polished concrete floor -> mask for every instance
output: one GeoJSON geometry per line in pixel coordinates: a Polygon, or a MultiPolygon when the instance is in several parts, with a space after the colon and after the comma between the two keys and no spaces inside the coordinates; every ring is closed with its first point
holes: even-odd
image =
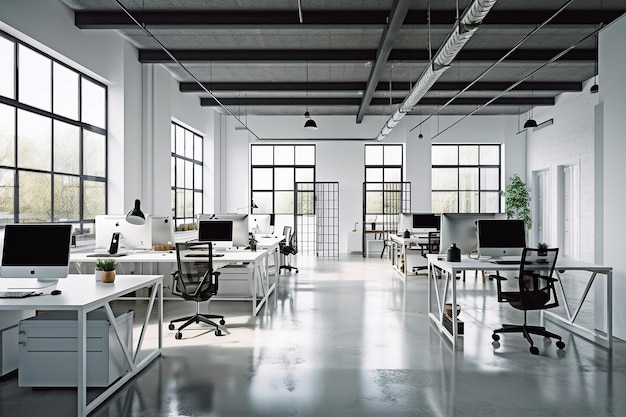
{"type": "MultiPolygon", "coordinates": [[[[490,332],[503,321],[519,323],[523,315],[495,299],[495,283],[468,276],[465,282],[459,281],[459,301],[465,332],[461,346],[454,350],[427,319],[427,277],[414,276],[403,282],[384,259],[347,255],[338,260],[319,260],[296,257],[301,272],[282,274],[274,296],[257,317],[250,317],[250,303],[217,301],[211,303],[211,311],[227,315],[226,335],[219,337],[199,326],[183,332],[183,340],[176,340],[165,324],[163,355],[94,412],[93,417],[116,416],[154,417],[161,416],[272,416],[359,416],[568,416],[626,416],[626,343],[617,340],[611,353],[549,322],[548,327],[563,335],[566,346],[564,352],[538,338],[539,356],[530,355],[527,342],[520,335],[504,335],[498,348],[491,344],[490,332]]],[[[0,416],[75,416],[75,390],[18,388],[15,374],[0,380],[0,416]]],[[[165,320],[192,312],[194,304],[180,301],[165,301],[165,320]]],[[[140,310],[140,302],[124,301],[121,306],[140,310]]],[[[156,343],[154,333],[145,342],[156,343]]]]}

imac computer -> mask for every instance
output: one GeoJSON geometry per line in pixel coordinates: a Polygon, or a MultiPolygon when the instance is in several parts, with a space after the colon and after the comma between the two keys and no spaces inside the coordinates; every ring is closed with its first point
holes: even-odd
{"type": "Polygon", "coordinates": [[[213,248],[225,250],[233,246],[233,220],[218,220],[213,219],[209,220],[200,220],[198,230],[198,242],[211,242],[213,248]]]}
{"type": "Polygon", "coordinates": [[[485,257],[495,259],[503,259],[507,257],[520,257],[526,245],[525,236],[525,226],[523,220],[491,220],[481,219],[477,221],[478,239],[478,251],[480,258],[485,257]]]}
{"type": "Polygon", "coordinates": [[[132,224],[126,221],[126,215],[97,215],[95,218],[95,229],[96,241],[95,246],[96,252],[108,252],[112,254],[119,252],[134,250],[148,250],[152,249],[152,221],[151,216],[146,215],[146,222],[142,225],[138,225],[132,224]]]}
{"type": "Polygon", "coordinates": [[[152,247],[168,247],[175,248],[175,242],[174,223],[169,216],[151,216],[152,230],[152,247]]]}
{"type": "Polygon", "coordinates": [[[401,213],[399,219],[398,231],[398,235],[401,235],[407,230],[412,233],[412,216],[414,216],[410,213],[401,213]]]}
{"type": "Polygon", "coordinates": [[[438,231],[440,228],[441,219],[440,215],[431,213],[414,213],[412,216],[412,229],[413,233],[426,235],[430,232],[438,231]]]}
{"type": "Polygon", "coordinates": [[[198,216],[198,221],[216,221],[214,220],[223,221],[232,221],[232,246],[239,247],[247,247],[249,244],[249,219],[248,214],[224,213],[217,213],[213,214],[202,214],[198,216]]]}
{"type": "Polygon", "coordinates": [[[478,246],[477,231],[477,221],[483,219],[492,220],[505,218],[505,214],[495,213],[443,213],[441,217],[440,242],[440,253],[445,254],[454,241],[463,255],[468,255],[476,251],[478,246]]]}
{"type": "MultiPolygon", "coordinates": [[[[4,242],[2,254],[2,266],[0,270],[0,278],[31,278],[41,281],[53,281],[46,284],[51,285],[59,279],[66,278],[69,272],[70,249],[72,230],[72,224],[63,224],[52,223],[48,224],[7,224],[5,227],[4,242]]],[[[20,288],[42,288],[41,284],[33,280],[33,285],[20,285],[20,288]]]]}
{"type": "Polygon", "coordinates": [[[256,234],[262,234],[267,235],[273,233],[273,214],[253,214],[249,216],[249,233],[256,234]]]}

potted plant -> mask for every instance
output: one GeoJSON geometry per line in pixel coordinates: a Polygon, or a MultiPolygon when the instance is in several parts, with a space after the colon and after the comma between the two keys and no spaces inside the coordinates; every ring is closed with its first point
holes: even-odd
{"type": "Polygon", "coordinates": [[[115,281],[116,275],[116,261],[113,259],[98,259],[95,271],[96,279],[104,283],[111,283],[115,281]]]}
{"type": "Polygon", "coordinates": [[[531,208],[531,200],[530,193],[526,184],[521,179],[518,174],[514,174],[510,179],[511,183],[506,187],[505,191],[501,192],[505,199],[505,212],[507,216],[507,219],[519,219],[523,220],[527,231],[532,227],[531,208]]]}
{"type": "Polygon", "coordinates": [[[546,256],[547,254],[548,245],[545,243],[538,243],[537,246],[538,252],[538,256],[546,256]]]}

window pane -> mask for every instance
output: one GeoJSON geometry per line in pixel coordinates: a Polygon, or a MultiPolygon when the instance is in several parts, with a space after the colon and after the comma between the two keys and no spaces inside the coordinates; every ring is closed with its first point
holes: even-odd
{"type": "Polygon", "coordinates": [[[39,173],[21,171],[19,174],[19,222],[24,223],[51,222],[51,174],[39,173]]]}
{"type": "Polygon", "coordinates": [[[383,193],[381,190],[380,192],[368,191],[366,194],[366,212],[373,214],[379,213],[383,214],[383,193]]]}
{"type": "Polygon", "coordinates": [[[500,190],[499,172],[499,168],[480,168],[481,180],[481,190],[500,190]]]}
{"type": "Polygon", "coordinates": [[[176,146],[175,144],[176,149],[175,153],[180,156],[184,156],[185,154],[185,131],[181,126],[177,126],[176,129],[176,146]]]}
{"type": "Polygon", "coordinates": [[[295,179],[296,182],[314,182],[314,169],[312,168],[296,168],[295,179]]]}
{"type": "Polygon", "coordinates": [[[194,207],[193,200],[194,193],[190,190],[185,190],[184,193],[185,203],[184,201],[185,206],[184,215],[190,218],[194,216],[193,211],[194,207]]]}
{"type": "Polygon", "coordinates": [[[272,198],[273,192],[258,192],[256,191],[252,193],[252,198],[254,202],[258,207],[257,209],[254,209],[254,213],[265,214],[270,213],[274,213],[272,198]]]}
{"type": "Polygon", "coordinates": [[[171,126],[171,153],[176,153],[176,129],[177,129],[176,125],[172,123],[171,126]]]}
{"type": "Polygon", "coordinates": [[[384,145],[384,165],[402,165],[402,145],[384,145]]]}
{"type": "Polygon", "coordinates": [[[184,160],[180,158],[176,158],[176,187],[183,188],[185,184],[185,174],[184,165],[185,161],[184,160]]]}
{"type": "Polygon", "coordinates": [[[365,165],[383,165],[383,145],[365,145],[365,165]]]}
{"type": "MultiPolygon", "coordinates": [[[[171,159],[171,186],[174,187],[176,186],[176,162],[177,158],[173,157],[171,159]]],[[[174,207],[173,204],[172,207],[174,207]]]]}
{"type": "Polygon", "coordinates": [[[480,165],[500,165],[500,146],[495,146],[482,145],[480,148],[480,165]]]}
{"type": "Polygon", "coordinates": [[[286,214],[293,213],[294,207],[293,201],[294,195],[294,191],[275,191],[275,214],[286,214]]]}
{"type": "Polygon", "coordinates": [[[106,167],[105,168],[106,161],[106,140],[105,136],[87,130],[83,130],[83,172],[85,175],[100,176],[105,177],[106,167]]]}
{"type": "Polygon", "coordinates": [[[311,145],[298,145],[295,150],[295,165],[315,165],[315,146],[311,145]]]}
{"type": "Polygon", "coordinates": [[[40,116],[30,112],[18,110],[18,166],[22,168],[28,168],[51,171],[51,120],[46,117],[40,116]]]}
{"type": "Polygon", "coordinates": [[[76,174],[80,174],[80,145],[80,128],[76,126],[70,125],[56,120],[53,122],[54,132],[54,162],[53,166],[55,172],[59,172],[76,174]]]}
{"type": "Polygon", "coordinates": [[[98,85],[83,77],[82,80],[82,101],[81,105],[82,117],[82,121],[97,127],[105,128],[105,89],[99,85],[98,85]]]}
{"type": "Polygon", "coordinates": [[[185,156],[190,159],[193,159],[194,155],[194,136],[192,132],[188,130],[185,130],[185,151],[184,156],[185,156]]]}
{"type": "Polygon", "coordinates": [[[479,193],[475,191],[469,192],[459,192],[460,205],[459,210],[460,213],[475,213],[479,212],[479,193]]]}
{"type": "Polygon", "coordinates": [[[478,190],[479,186],[478,181],[478,168],[459,168],[459,190],[478,190]]]}
{"type": "Polygon", "coordinates": [[[432,165],[458,165],[458,155],[457,146],[435,145],[437,146],[432,146],[431,154],[432,152],[432,165]]]}
{"type": "Polygon", "coordinates": [[[185,202],[184,198],[185,196],[184,189],[177,189],[176,192],[176,217],[179,218],[184,218],[184,214],[185,212],[184,208],[185,206],[185,202]]]}
{"type": "Polygon", "coordinates": [[[0,103],[0,165],[15,166],[15,109],[0,103]]]}
{"type": "Polygon", "coordinates": [[[365,181],[368,182],[383,182],[383,169],[381,168],[366,168],[365,173],[366,171],[366,176],[365,181]]]}
{"type": "Polygon", "coordinates": [[[202,189],[203,187],[203,177],[202,179],[203,166],[199,164],[194,164],[194,188],[197,189],[202,189]]]}
{"type": "Polygon", "coordinates": [[[78,221],[80,218],[80,179],[76,177],[60,175],[54,175],[54,221],[78,221]]]}
{"type": "Polygon", "coordinates": [[[275,147],[275,154],[274,165],[294,165],[294,146],[284,146],[280,145],[275,147]]]}
{"type": "Polygon", "coordinates": [[[196,216],[203,213],[203,206],[202,195],[204,195],[200,192],[195,192],[194,195],[194,208],[193,217],[198,217],[196,216]]]}
{"type": "Polygon", "coordinates": [[[202,137],[197,135],[194,135],[194,159],[198,161],[203,161],[203,144],[202,137]]]}
{"type": "Polygon", "coordinates": [[[294,168],[275,168],[275,181],[274,190],[294,190],[294,168]]]}
{"type": "Polygon", "coordinates": [[[273,165],[273,146],[263,145],[252,145],[252,165],[273,165]]]}
{"type": "Polygon", "coordinates": [[[192,189],[193,187],[193,163],[190,161],[185,161],[185,188],[192,189]]]}
{"type": "Polygon", "coordinates": [[[83,195],[84,193],[83,208],[83,215],[84,219],[95,219],[96,215],[106,214],[106,191],[105,182],[93,181],[86,180],[83,182],[84,186],[83,195]]]}
{"type": "Polygon", "coordinates": [[[15,43],[0,36],[0,95],[13,99],[15,98],[14,92],[15,76],[15,43]]]}
{"type": "Polygon", "coordinates": [[[499,212],[500,194],[499,192],[480,192],[480,198],[481,212],[490,213],[495,213],[499,212]]]}
{"type": "Polygon", "coordinates": [[[458,196],[457,192],[432,192],[432,211],[435,213],[456,213],[458,210],[458,196]]]}
{"type": "Polygon", "coordinates": [[[384,181],[387,182],[401,182],[402,178],[401,177],[401,172],[402,174],[401,168],[384,168],[384,181]]]}
{"type": "Polygon", "coordinates": [[[314,192],[303,191],[297,193],[298,199],[298,214],[314,214],[315,209],[315,205],[314,192]]]}
{"type": "Polygon", "coordinates": [[[274,169],[268,168],[254,168],[252,172],[252,181],[253,179],[252,188],[254,190],[271,190],[273,187],[273,178],[272,174],[274,169]]]}
{"type": "Polygon", "coordinates": [[[476,165],[479,163],[478,156],[478,145],[464,145],[459,147],[459,165],[476,165]]]}
{"type": "Polygon", "coordinates": [[[458,190],[458,170],[455,168],[433,168],[432,173],[432,190],[458,190]]]}
{"type": "Polygon", "coordinates": [[[18,101],[44,110],[51,111],[51,60],[23,45],[19,45],[19,72],[18,101]]]}
{"type": "Polygon", "coordinates": [[[74,120],[78,120],[79,84],[79,74],[55,62],[53,65],[54,84],[53,85],[53,112],[60,115],[74,120]]]}
{"type": "Polygon", "coordinates": [[[15,190],[14,177],[14,170],[0,169],[0,225],[6,225],[4,224],[14,223],[14,194],[15,190]]]}

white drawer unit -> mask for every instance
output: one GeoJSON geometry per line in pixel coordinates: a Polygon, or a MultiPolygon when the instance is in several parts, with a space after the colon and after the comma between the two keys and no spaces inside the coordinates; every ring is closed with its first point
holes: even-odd
{"type": "MultiPolygon", "coordinates": [[[[19,352],[18,385],[24,387],[75,387],[77,383],[77,321],[75,312],[61,311],[51,311],[41,313],[34,317],[19,322],[19,352]]],[[[88,387],[106,387],[130,370],[123,351],[105,312],[102,308],[87,314],[87,368],[86,379],[88,387]]],[[[132,355],[133,345],[133,311],[115,311],[115,315],[121,332],[123,341],[132,355]]]]}
{"type": "Polygon", "coordinates": [[[2,376],[17,369],[18,359],[18,346],[17,342],[18,328],[17,323],[16,325],[0,330],[0,376],[2,376]]]}
{"type": "Polygon", "coordinates": [[[218,271],[220,272],[219,281],[219,286],[217,294],[215,297],[217,299],[221,297],[250,297],[253,293],[253,287],[254,283],[252,277],[252,266],[246,262],[242,264],[232,264],[221,267],[218,271]]]}

